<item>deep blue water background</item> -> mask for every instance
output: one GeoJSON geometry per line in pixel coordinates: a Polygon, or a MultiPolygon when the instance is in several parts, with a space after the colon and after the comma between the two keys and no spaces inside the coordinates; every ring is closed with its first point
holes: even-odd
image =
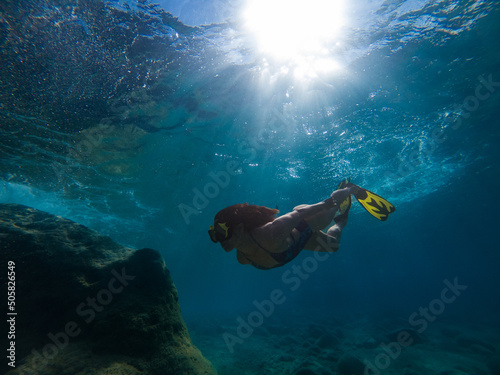
{"type": "MultiPolygon", "coordinates": [[[[0,202],[21,203],[75,220],[127,245],[161,250],[180,294],[181,307],[188,324],[201,316],[225,317],[230,323],[254,310],[253,301],[266,299],[274,288],[284,290],[287,300],[277,308],[277,316],[298,315],[316,318],[394,314],[405,318],[440,295],[445,278],[469,286],[453,304],[448,305],[439,319],[454,318],[466,324],[486,320],[497,328],[500,305],[500,258],[497,241],[500,179],[499,84],[480,91],[489,98],[478,99],[476,90],[486,78],[500,83],[500,8],[497,2],[470,1],[412,2],[370,2],[351,13],[352,25],[346,32],[342,50],[331,51],[346,66],[342,74],[322,75],[301,83],[274,67],[262,69],[260,57],[245,44],[249,38],[233,23],[189,28],[172,21],[167,29],[147,20],[149,12],[158,18],[158,8],[125,7],[114,1],[106,5],[138,17],[116,21],[107,17],[102,30],[96,26],[104,15],[75,4],[76,18],[64,20],[76,33],[57,37],[61,54],[70,49],[70,60],[35,53],[45,44],[53,45],[51,28],[42,35],[33,25],[35,16],[53,21],[67,17],[63,6],[59,14],[42,2],[26,2],[25,12],[5,5],[2,10],[2,69],[0,202]],[[294,292],[281,278],[294,264],[300,266],[309,254],[303,253],[291,265],[267,272],[238,264],[234,253],[229,254],[210,242],[206,232],[216,212],[232,203],[245,202],[279,208],[282,214],[303,203],[314,203],[326,198],[344,177],[389,199],[398,209],[386,222],[378,222],[355,203],[338,252],[322,262],[294,292]],[[203,191],[213,179],[209,174],[223,172],[231,161],[239,166],[227,185],[186,221],[179,205],[193,206],[196,189],[203,191]],[[133,35],[110,48],[112,37],[105,32],[117,23],[133,35]],[[105,49],[110,57],[96,63],[89,52],[74,50],[79,37],[96,53],[105,49]],[[44,59],[44,80],[18,62],[36,61],[44,59]],[[134,53],[125,42],[134,39],[134,33],[147,35],[152,44],[140,45],[134,53]],[[97,129],[98,141],[87,148],[82,148],[88,129],[97,129]],[[21,42],[12,36],[24,27],[29,31],[21,42]],[[81,110],[86,107],[93,109],[73,116],[65,108],[81,110]],[[114,105],[112,121],[100,127],[114,105]],[[119,62],[114,54],[122,52],[128,59],[119,62]],[[30,81],[14,89],[12,81],[30,81]]],[[[219,20],[208,13],[204,19],[186,18],[194,26],[219,20]]]]}

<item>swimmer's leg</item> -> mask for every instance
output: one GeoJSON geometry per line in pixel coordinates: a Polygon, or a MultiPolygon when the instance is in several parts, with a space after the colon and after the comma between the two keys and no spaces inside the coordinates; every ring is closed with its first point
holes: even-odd
{"type": "Polygon", "coordinates": [[[339,208],[337,202],[341,202],[347,198],[351,193],[350,188],[346,188],[334,191],[331,196],[331,197],[321,202],[311,205],[307,205],[305,204],[295,207],[294,210],[302,215],[304,219],[309,225],[314,232],[327,228],[333,220],[338,209],[339,208]]]}
{"type": "Polygon", "coordinates": [[[318,231],[313,233],[311,237],[304,247],[304,250],[316,251],[321,252],[336,252],[339,248],[340,242],[340,236],[338,236],[339,232],[334,234],[338,237],[331,236],[321,231],[318,231]]]}
{"type": "Polygon", "coordinates": [[[307,250],[326,252],[335,252],[339,249],[340,241],[343,229],[347,223],[347,214],[345,214],[336,218],[335,219],[336,223],[328,229],[326,233],[319,231],[314,232],[310,240],[305,244],[307,245],[303,248],[307,250]]]}

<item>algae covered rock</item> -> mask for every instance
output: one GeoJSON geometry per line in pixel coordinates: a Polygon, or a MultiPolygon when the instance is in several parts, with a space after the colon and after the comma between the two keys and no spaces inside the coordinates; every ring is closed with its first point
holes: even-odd
{"type": "Polygon", "coordinates": [[[212,366],[192,343],[180,312],[177,292],[163,260],[157,251],[150,249],[136,250],[119,245],[110,239],[71,221],[20,205],[0,204],[0,258],[2,266],[10,264],[15,281],[15,298],[10,308],[12,320],[11,365],[5,370],[9,375],[90,374],[145,374],[217,374],[212,366]]]}

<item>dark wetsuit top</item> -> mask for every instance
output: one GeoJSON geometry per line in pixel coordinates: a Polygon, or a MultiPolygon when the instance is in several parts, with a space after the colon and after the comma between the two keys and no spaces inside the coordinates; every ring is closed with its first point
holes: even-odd
{"type": "Polygon", "coordinates": [[[260,245],[255,239],[251,233],[250,234],[255,243],[275,260],[280,264],[269,267],[264,267],[259,265],[252,262],[252,265],[257,268],[265,270],[283,266],[292,260],[303,250],[305,245],[312,235],[312,231],[311,229],[305,220],[302,220],[295,228],[300,234],[298,239],[295,239],[288,249],[280,253],[276,253],[270,252],[260,245]]]}

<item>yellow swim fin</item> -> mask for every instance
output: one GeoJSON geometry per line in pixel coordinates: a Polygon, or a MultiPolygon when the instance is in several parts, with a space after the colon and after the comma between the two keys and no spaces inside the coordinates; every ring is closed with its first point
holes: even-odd
{"type": "Polygon", "coordinates": [[[379,220],[383,221],[387,220],[389,214],[394,212],[396,209],[392,204],[385,199],[378,195],[372,192],[351,183],[348,185],[353,186],[353,184],[356,188],[353,194],[361,205],[373,216],[379,220]]]}

